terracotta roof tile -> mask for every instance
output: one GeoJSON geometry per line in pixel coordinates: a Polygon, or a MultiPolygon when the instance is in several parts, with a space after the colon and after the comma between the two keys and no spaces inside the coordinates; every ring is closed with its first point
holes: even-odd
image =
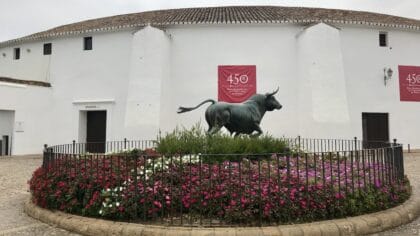
{"type": "Polygon", "coordinates": [[[292,7],[262,6],[232,6],[226,7],[188,8],[152,11],[128,14],[95,19],[80,22],[61,26],[20,38],[0,43],[0,47],[23,42],[40,39],[55,37],[59,35],[68,35],[99,31],[107,31],[138,27],[149,24],[159,26],[168,26],[178,24],[219,24],[242,23],[313,23],[322,21],[349,24],[362,24],[376,26],[406,28],[420,30],[420,21],[418,20],[382,14],[358,11],[316,8],[292,7]]]}

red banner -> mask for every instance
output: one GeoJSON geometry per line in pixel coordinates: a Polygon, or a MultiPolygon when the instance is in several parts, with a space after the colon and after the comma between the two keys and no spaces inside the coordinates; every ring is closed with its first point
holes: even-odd
{"type": "Polygon", "coordinates": [[[218,66],[218,100],[227,102],[238,103],[243,102],[256,93],[256,65],[242,65],[240,66],[218,66]]]}
{"type": "Polygon", "coordinates": [[[401,64],[398,68],[399,69],[399,73],[400,95],[400,101],[420,101],[420,67],[414,66],[401,66],[401,64]]]}

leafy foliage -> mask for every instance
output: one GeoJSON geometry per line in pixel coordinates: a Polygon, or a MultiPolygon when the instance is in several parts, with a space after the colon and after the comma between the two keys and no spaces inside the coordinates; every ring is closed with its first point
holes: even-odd
{"type": "Polygon", "coordinates": [[[198,219],[214,219],[226,223],[255,225],[260,219],[267,223],[295,223],[351,216],[378,211],[395,206],[409,198],[411,190],[407,179],[400,182],[379,174],[388,167],[382,163],[372,163],[361,165],[345,160],[322,160],[323,165],[314,157],[306,160],[307,157],[271,155],[270,158],[254,160],[242,156],[238,162],[225,161],[216,163],[204,163],[199,155],[173,156],[144,156],[140,150],[130,155],[108,155],[73,159],[59,158],[47,168],[40,168],[35,171],[29,183],[33,202],[42,207],[88,216],[119,220],[135,220],[158,221],[171,219],[171,214],[177,217],[183,216],[194,221],[198,219]],[[352,172],[352,168],[357,168],[357,173],[352,172]],[[371,180],[365,176],[372,176],[371,180]]]}
{"type": "Polygon", "coordinates": [[[190,129],[176,129],[172,132],[167,134],[158,141],[157,152],[165,155],[186,154],[258,154],[283,153],[288,150],[285,142],[281,139],[275,138],[269,135],[264,135],[257,137],[241,136],[234,138],[229,135],[220,133],[210,136],[208,136],[198,123],[190,129]]]}

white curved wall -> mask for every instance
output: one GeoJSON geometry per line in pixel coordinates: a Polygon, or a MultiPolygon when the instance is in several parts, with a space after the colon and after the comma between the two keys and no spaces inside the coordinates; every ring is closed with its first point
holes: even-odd
{"type": "Polygon", "coordinates": [[[420,32],[379,29],[368,29],[360,27],[342,27],[341,34],[343,57],[345,68],[347,93],[350,109],[352,128],[355,134],[360,137],[362,130],[362,125],[361,112],[382,112],[389,113],[389,124],[390,138],[397,138],[400,143],[407,144],[411,144],[411,147],[420,148],[420,139],[418,135],[420,132],[420,125],[417,124],[418,117],[420,117],[420,102],[400,102],[399,91],[398,65],[407,65],[420,66],[420,57],[417,56],[420,49],[418,42],[420,38],[420,32]],[[389,39],[389,47],[378,47],[378,35],[380,31],[387,31],[389,39]],[[384,87],[383,76],[383,71],[384,67],[391,67],[394,72],[393,78],[384,87]]]}
{"type": "Polygon", "coordinates": [[[83,35],[51,40],[54,53],[50,56],[41,55],[43,42],[35,42],[22,45],[21,60],[16,61],[11,59],[13,47],[0,48],[0,76],[51,82],[53,88],[0,86],[0,110],[15,110],[15,120],[24,122],[25,132],[14,132],[14,154],[39,153],[43,143],[53,144],[70,143],[73,139],[83,142],[80,112],[88,110],[107,110],[107,140],[156,138],[158,130],[171,131],[177,126],[190,126],[200,121],[205,128],[204,107],[185,114],[175,114],[178,106],[193,106],[208,98],[217,99],[217,65],[257,65],[257,92],[262,93],[273,91],[279,86],[280,90],[276,97],[283,106],[282,110],[266,113],[261,125],[263,130],[277,136],[294,136],[299,134],[307,137],[362,138],[362,112],[389,112],[390,136],[420,149],[420,126],[415,125],[420,114],[419,102],[399,102],[398,65],[420,65],[420,58],[418,57],[420,32],[378,29],[343,25],[336,27],[320,24],[306,28],[296,25],[186,25],[170,27],[164,30],[148,26],[143,29],[88,35],[93,37],[93,51],[82,51],[83,35]],[[387,31],[391,49],[378,46],[378,31],[387,31]],[[394,71],[393,79],[384,87],[383,82],[383,67],[391,67],[394,71]],[[2,52],[7,52],[6,58],[1,57],[2,52]],[[32,49],[27,54],[26,48],[32,49]]]}
{"type": "Polygon", "coordinates": [[[297,114],[297,94],[298,90],[296,82],[296,42],[295,35],[300,31],[299,27],[288,25],[225,25],[203,26],[188,26],[176,27],[166,30],[171,36],[171,76],[164,81],[162,93],[166,95],[161,99],[164,107],[161,119],[161,126],[164,131],[172,130],[177,125],[189,126],[201,120],[202,126],[207,127],[204,118],[205,107],[188,113],[177,115],[176,111],[179,106],[194,106],[206,99],[211,98],[217,100],[217,65],[256,65],[257,75],[257,93],[273,92],[278,86],[281,90],[276,97],[283,106],[283,110],[266,113],[261,125],[263,131],[267,131],[276,136],[283,135],[289,136],[297,133],[298,127],[294,121],[297,114]]]}
{"type": "Polygon", "coordinates": [[[40,81],[49,82],[50,76],[49,72],[51,68],[51,55],[43,55],[43,46],[44,42],[35,42],[21,45],[17,45],[12,47],[6,48],[0,48],[0,75],[6,77],[28,80],[35,80],[40,81]],[[15,61],[14,57],[14,48],[20,48],[20,59],[15,61]]]}
{"type": "Polygon", "coordinates": [[[2,83],[0,86],[0,110],[14,111],[14,123],[11,128],[9,122],[7,126],[12,129],[11,137],[12,141],[12,154],[41,153],[44,144],[49,142],[55,133],[51,125],[53,123],[51,120],[52,114],[50,109],[52,104],[51,99],[51,94],[52,92],[50,88],[23,86],[17,86],[10,84],[2,83]],[[21,127],[17,127],[16,122],[21,123],[21,127]]]}

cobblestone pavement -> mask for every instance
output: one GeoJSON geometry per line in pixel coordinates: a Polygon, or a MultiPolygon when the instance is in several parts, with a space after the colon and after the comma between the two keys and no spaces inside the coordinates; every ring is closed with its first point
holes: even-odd
{"type": "MultiPolygon", "coordinates": [[[[41,236],[52,235],[74,236],[79,235],[64,230],[52,227],[39,221],[35,220],[28,216],[23,211],[23,204],[29,195],[27,182],[30,178],[33,171],[40,166],[42,161],[39,156],[20,156],[16,157],[0,157],[0,236],[19,235],[41,236]]],[[[413,186],[420,192],[420,153],[405,154],[405,169],[413,186]]],[[[373,235],[375,236],[407,236],[420,235],[420,217],[409,224],[403,225],[392,230],[373,235]]]]}
{"type": "Polygon", "coordinates": [[[71,235],[74,236],[78,235],[64,230],[52,227],[39,221],[35,220],[28,216],[23,211],[23,206],[24,202],[29,196],[27,181],[29,180],[33,171],[40,166],[42,161],[40,156],[17,156],[15,157],[0,157],[0,236],[25,235],[29,236],[60,235],[67,236],[71,235]]]}
{"type": "MultiPolygon", "coordinates": [[[[418,151],[415,153],[405,153],[404,156],[405,160],[404,161],[405,174],[406,173],[409,179],[411,184],[414,188],[416,192],[420,192],[420,152],[418,151]]],[[[384,236],[420,236],[420,217],[410,223],[396,228],[395,229],[383,232],[373,235],[384,236]]]]}

